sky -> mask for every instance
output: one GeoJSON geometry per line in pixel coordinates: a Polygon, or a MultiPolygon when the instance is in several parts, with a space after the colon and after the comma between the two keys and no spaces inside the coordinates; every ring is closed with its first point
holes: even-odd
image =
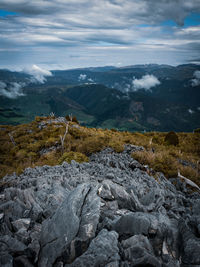
{"type": "Polygon", "coordinates": [[[83,67],[112,65],[117,66],[125,66],[129,65],[154,63],[175,65],[189,63],[200,63],[200,0],[50,0],[0,0],[0,68],[7,68],[13,70],[22,70],[30,66],[35,65],[49,70],[56,69],[66,69],[83,67]]]}

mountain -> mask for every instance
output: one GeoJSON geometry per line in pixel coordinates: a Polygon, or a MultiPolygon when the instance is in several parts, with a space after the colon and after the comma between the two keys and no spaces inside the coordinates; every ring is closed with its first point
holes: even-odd
{"type": "Polygon", "coordinates": [[[68,70],[56,70],[52,71],[52,76],[46,77],[44,83],[42,84],[34,80],[32,76],[21,72],[12,72],[5,70],[0,70],[0,81],[7,84],[8,88],[13,88],[13,84],[21,86],[21,96],[12,99],[7,97],[1,93],[0,100],[0,124],[10,124],[24,123],[32,120],[36,115],[47,115],[53,112],[57,115],[62,116],[73,113],[82,124],[94,127],[115,128],[123,130],[140,131],[146,130],[167,131],[191,131],[199,127],[200,115],[200,81],[194,74],[200,70],[198,65],[191,64],[181,65],[176,67],[165,65],[148,64],[150,65],[139,65],[117,68],[112,66],[108,67],[91,68],[68,70]],[[197,81],[194,87],[193,80],[197,81]]]}

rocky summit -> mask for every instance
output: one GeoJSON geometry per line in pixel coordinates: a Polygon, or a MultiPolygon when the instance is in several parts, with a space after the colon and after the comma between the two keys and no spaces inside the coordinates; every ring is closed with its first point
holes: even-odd
{"type": "Polygon", "coordinates": [[[130,156],[133,151],[142,150],[142,147],[126,146],[122,153],[117,153],[108,148],[91,156],[89,162],[80,164],[74,161],[69,164],[65,162],[58,166],[45,166],[33,168],[27,168],[19,177],[15,174],[4,177],[1,184],[0,201],[0,266],[4,267],[19,266],[29,267],[34,266],[42,267],[93,266],[119,267],[134,266],[164,266],[168,267],[189,266],[200,266],[200,193],[189,187],[179,177],[169,180],[161,173],[156,173],[147,166],[142,165],[130,156]]]}

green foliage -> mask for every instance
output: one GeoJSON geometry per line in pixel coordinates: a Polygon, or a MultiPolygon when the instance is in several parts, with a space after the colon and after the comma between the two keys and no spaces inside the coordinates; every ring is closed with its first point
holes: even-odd
{"type": "Polygon", "coordinates": [[[179,140],[178,135],[174,132],[172,131],[168,133],[167,134],[165,138],[165,143],[169,145],[172,145],[177,146],[179,144],[179,140]]]}
{"type": "Polygon", "coordinates": [[[62,155],[58,161],[59,164],[61,164],[65,161],[69,163],[71,163],[72,160],[76,160],[75,161],[80,163],[84,162],[88,162],[89,160],[87,156],[79,152],[75,152],[71,151],[70,152],[66,152],[62,155]]]}

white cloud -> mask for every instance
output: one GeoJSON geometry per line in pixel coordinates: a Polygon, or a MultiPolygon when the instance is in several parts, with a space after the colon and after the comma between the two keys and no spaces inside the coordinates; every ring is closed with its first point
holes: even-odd
{"type": "Polygon", "coordinates": [[[191,115],[192,114],[195,112],[191,109],[188,109],[188,111],[191,115]]]}
{"type": "Polygon", "coordinates": [[[200,71],[196,70],[198,71],[195,71],[193,75],[194,77],[195,78],[191,80],[193,88],[194,87],[195,87],[200,85],[200,71]]]}
{"type": "Polygon", "coordinates": [[[33,67],[23,69],[23,72],[28,74],[32,76],[32,78],[28,81],[25,83],[21,83],[13,82],[7,83],[0,81],[0,95],[4,96],[8,98],[14,99],[18,97],[26,95],[22,92],[22,88],[31,83],[37,83],[35,82],[44,83],[46,80],[45,76],[52,76],[52,73],[49,71],[41,68],[36,65],[31,66],[33,67]]]}
{"type": "Polygon", "coordinates": [[[34,77],[33,78],[32,80],[31,78],[31,82],[36,82],[43,83],[47,80],[46,79],[45,77],[50,76],[52,76],[52,73],[48,70],[41,68],[40,67],[36,65],[32,65],[32,67],[30,68],[25,68],[23,71],[23,72],[28,74],[34,77]]]}
{"type": "Polygon", "coordinates": [[[83,81],[86,80],[87,76],[86,74],[80,74],[78,78],[79,81],[83,81]]]}
{"type": "Polygon", "coordinates": [[[92,83],[95,81],[91,78],[88,78],[88,81],[92,83]]]}
{"type": "Polygon", "coordinates": [[[23,83],[19,83],[13,82],[9,84],[3,83],[5,82],[0,81],[0,95],[4,96],[11,99],[14,99],[21,96],[25,96],[24,95],[22,91],[22,88],[26,85],[23,83]]]}
{"type": "Polygon", "coordinates": [[[160,81],[153,75],[147,75],[149,74],[145,75],[140,79],[136,79],[134,78],[132,82],[133,88],[133,90],[137,91],[138,90],[142,89],[149,90],[154,87],[160,84],[160,81]]]}

